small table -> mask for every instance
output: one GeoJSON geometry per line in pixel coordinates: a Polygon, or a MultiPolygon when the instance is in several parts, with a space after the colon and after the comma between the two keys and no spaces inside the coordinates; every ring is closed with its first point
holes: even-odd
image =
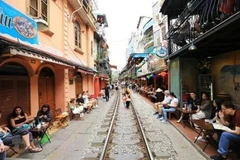
{"type": "MultiPolygon", "coordinates": [[[[177,108],[177,111],[178,109],[181,113],[181,116],[179,120],[180,122],[188,122],[191,126],[191,122],[190,118],[192,114],[196,113],[196,110],[189,110],[181,108],[177,108]]],[[[187,123],[184,123],[184,129],[186,125],[186,124],[187,123]]]]}
{"type": "MultiPolygon", "coordinates": [[[[214,140],[215,141],[213,137],[213,136],[215,132],[215,130],[212,124],[208,122],[205,122],[205,120],[192,120],[192,122],[198,126],[199,126],[200,130],[200,132],[199,132],[197,137],[194,142],[195,144],[198,138],[202,133],[206,136],[208,135],[210,139],[214,140]]],[[[205,146],[204,145],[203,151],[204,151],[209,143],[209,142],[208,140],[205,146]]]]}
{"type": "Polygon", "coordinates": [[[38,141],[40,145],[41,149],[42,147],[41,139],[42,140],[45,134],[46,138],[47,136],[48,142],[50,142],[51,144],[50,138],[47,133],[48,128],[51,126],[51,123],[47,122],[49,123],[46,123],[39,128],[35,127],[30,129],[29,131],[32,133],[34,134],[32,135],[37,135],[37,137],[39,137],[38,141]]]}

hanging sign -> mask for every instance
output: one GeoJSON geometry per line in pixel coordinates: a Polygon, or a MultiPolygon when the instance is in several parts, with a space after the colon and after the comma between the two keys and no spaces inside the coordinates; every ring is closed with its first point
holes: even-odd
{"type": "Polygon", "coordinates": [[[17,10],[3,1],[1,0],[0,1],[0,34],[6,35],[10,36],[14,38],[18,38],[18,39],[31,44],[38,44],[38,31],[36,22],[32,19],[21,12],[17,10]]]}
{"type": "Polygon", "coordinates": [[[166,56],[167,56],[168,51],[167,53],[168,46],[167,41],[164,40],[161,46],[157,48],[157,50],[156,55],[161,58],[164,58],[166,56]]]}

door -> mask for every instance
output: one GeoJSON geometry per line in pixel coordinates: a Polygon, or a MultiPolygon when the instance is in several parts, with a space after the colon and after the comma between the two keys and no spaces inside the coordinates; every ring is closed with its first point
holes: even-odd
{"type": "Polygon", "coordinates": [[[55,117],[55,91],[54,75],[52,71],[50,73],[49,69],[50,70],[49,68],[45,68],[44,70],[43,68],[40,74],[38,83],[39,101],[39,109],[41,109],[42,105],[47,104],[50,106],[50,110],[52,114],[52,117],[55,117]]]}
{"type": "Polygon", "coordinates": [[[81,93],[83,92],[83,80],[82,76],[80,72],[78,72],[76,73],[75,86],[76,96],[81,93]]]}
{"type": "Polygon", "coordinates": [[[76,93],[77,95],[83,92],[83,87],[82,78],[76,78],[75,81],[76,93]]]}

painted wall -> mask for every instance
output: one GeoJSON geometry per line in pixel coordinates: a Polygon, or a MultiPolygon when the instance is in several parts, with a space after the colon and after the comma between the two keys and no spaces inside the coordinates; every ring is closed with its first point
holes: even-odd
{"type": "Polygon", "coordinates": [[[233,81],[234,77],[234,64],[236,64],[235,73],[235,83],[236,81],[239,85],[240,83],[240,51],[233,51],[235,52],[226,53],[222,55],[215,57],[212,60],[212,71],[213,77],[215,82],[213,87],[214,89],[214,95],[216,96],[219,92],[223,91],[231,95],[231,97],[233,101],[237,101],[240,105],[240,87],[238,90],[234,90],[234,85],[233,81]]]}
{"type": "Polygon", "coordinates": [[[177,58],[175,59],[170,61],[170,70],[169,68],[170,72],[170,91],[175,93],[175,94],[179,100],[181,100],[180,93],[181,80],[180,77],[180,62],[179,58],[177,58]]]}
{"type": "MultiPolygon", "coordinates": [[[[73,9],[69,3],[65,0],[61,1],[49,1],[49,6],[48,13],[49,11],[48,22],[49,26],[47,31],[54,34],[51,36],[48,35],[39,30],[39,39],[40,43],[45,45],[48,47],[56,49],[60,51],[70,57],[74,57],[70,60],[78,58],[87,66],[93,68],[94,66],[94,59],[91,53],[91,41],[94,41],[94,31],[89,27],[85,23],[78,14],[74,13],[75,19],[79,21],[82,29],[82,40],[81,38],[82,46],[82,54],[78,53],[74,51],[75,47],[74,42],[74,28],[73,21],[71,21],[67,18],[73,11],[73,9]]],[[[55,86],[56,100],[55,98],[56,107],[64,109],[65,104],[70,98],[75,97],[75,84],[71,85],[68,85],[69,81],[68,72],[61,66],[53,64],[47,63],[53,66],[54,70],[58,73],[55,78],[56,85],[55,86]]],[[[36,74],[30,79],[31,87],[31,105],[32,107],[31,112],[34,116],[38,109],[38,89],[37,87],[38,83],[38,79],[36,74]]],[[[6,2],[26,14],[27,14],[28,10],[28,0],[21,0],[21,2],[14,0],[6,0],[6,2]]],[[[93,75],[89,75],[87,79],[86,76],[83,76],[83,90],[89,90],[90,93],[94,91],[93,79],[93,75]]],[[[35,74],[40,64],[40,63],[37,59],[35,64],[31,64],[29,58],[22,58],[27,61],[35,74]]],[[[79,64],[82,65],[82,63],[79,64]]]]}

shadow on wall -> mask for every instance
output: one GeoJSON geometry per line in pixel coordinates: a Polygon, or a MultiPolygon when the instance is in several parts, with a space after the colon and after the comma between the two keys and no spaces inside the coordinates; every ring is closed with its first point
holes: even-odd
{"type": "Polygon", "coordinates": [[[234,101],[238,101],[240,104],[240,65],[226,65],[222,67],[220,73],[220,78],[219,78],[222,90],[231,95],[232,100],[234,101]],[[236,82],[238,84],[238,88],[236,91],[235,88],[236,82]],[[235,85],[234,83],[235,81],[235,85]]]}

